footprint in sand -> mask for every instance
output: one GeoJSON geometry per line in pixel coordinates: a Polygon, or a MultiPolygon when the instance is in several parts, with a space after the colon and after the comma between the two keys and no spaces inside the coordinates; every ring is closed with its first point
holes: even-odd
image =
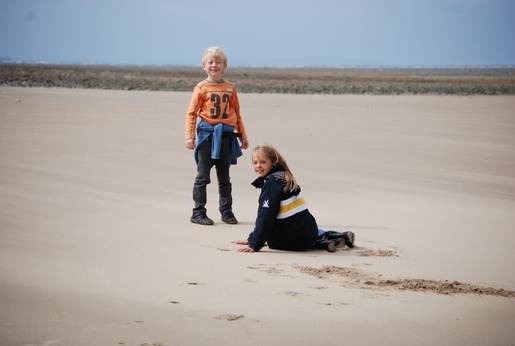
{"type": "Polygon", "coordinates": [[[497,296],[509,298],[515,298],[515,291],[500,288],[479,286],[467,283],[461,283],[457,281],[417,279],[410,278],[392,279],[383,279],[381,275],[370,273],[353,268],[332,266],[325,266],[318,268],[302,266],[293,267],[303,273],[317,277],[321,279],[336,280],[341,282],[344,287],[349,287],[361,289],[374,289],[378,290],[389,289],[393,289],[405,291],[426,292],[449,295],[454,294],[463,294],[486,295],[497,296]]]}
{"type": "Polygon", "coordinates": [[[244,315],[226,314],[228,315],[222,315],[214,318],[216,319],[230,321],[234,321],[239,320],[244,318],[244,315]]]}
{"type": "Polygon", "coordinates": [[[396,251],[390,250],[367,250],[363,251],[358,251],[359,256],[370,257],[370,256],[377,257],[399,257],[396,251]]]}
{"type": "Polygon", "coordinates": [[[134,320],[136,321],[132,321],[125,323],[128,325],[138,324],[142,324],[145,322],[141,320],[134,320]]]}
{"type": "Polygon", "coordinates": [[[299,292],[289,291],[284,292],[284,294],[290,296],[294,297],[305,296],[307,295],[299,292]]]}
{"type": "Polygon", "coordinates": [[[276,267],[281,265],[279,264],[275,265],[260,264],[249,266],[246,268],[250,269],[257,270],[261,272],[264,272],[270,275],[276,276],[291,277],[291,275],[285,274],[285,271],[276,267]]]}

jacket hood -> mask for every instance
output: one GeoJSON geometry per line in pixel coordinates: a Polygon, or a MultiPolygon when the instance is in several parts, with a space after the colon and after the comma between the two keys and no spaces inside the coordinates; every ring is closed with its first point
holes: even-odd
{"type": "Polygon", "coordinates": [[[278,172],[282,172],[281,178],[284,180],[284,168],[280,165],[276,165],[278,166],[273,167],[265,177],[259,177],[250,184],[257,188],[262,188],[266,179],[267,179],[273,174],[278,172]]]}

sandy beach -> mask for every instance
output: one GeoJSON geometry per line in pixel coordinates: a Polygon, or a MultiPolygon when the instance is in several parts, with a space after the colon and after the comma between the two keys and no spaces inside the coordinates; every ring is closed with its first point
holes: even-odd
{"type": "Polygon", "coordinates": [[[208,215],[216,221],[214,227],[191,224],[191,192],[196,170],[192,152],[184,147],[184,119],[190,92],[126,91],[0,87],[0,345],[515,345],[515,96],[411,96],[239,94],[242,113],[251,145],[271,142],[285,157],[303,189],[303,195],[321,228],[355,232],[357,247],[332,253],[319,251],[287,252],[266,249],[254,254],[239,253],[231,240],[244,239],[252,231],[259,192],[249,184],[255,177],[250,162],[251,150],[247,150],[231,171],[235,214],[241,223],[229,226],[220,221],[215,173],[208,194],[208,215]]]}

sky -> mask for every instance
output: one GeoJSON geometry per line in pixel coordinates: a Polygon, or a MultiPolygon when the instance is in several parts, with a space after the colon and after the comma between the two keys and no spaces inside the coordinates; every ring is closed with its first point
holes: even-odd
{"type": "Polygon", "coordinates": [[[202,52],[209,46],[221,46],[227,54],[230,66],[342,67],[365,66],[515,66],[515,0],[232,0],[0,0],[0,60],[55,63],[130,65],[201,65],[202,52]]]}

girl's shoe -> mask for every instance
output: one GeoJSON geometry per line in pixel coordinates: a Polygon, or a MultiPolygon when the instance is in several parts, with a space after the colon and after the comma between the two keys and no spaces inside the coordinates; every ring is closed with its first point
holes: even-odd
{"type": "Polygon", "coordinates": [[[344,236],[345,242],[347,247],[352,248],[354,247],[355,237],[354,233],[350,231],[348,231],[347,233],[346,231],[346,236],[344,236]]]}
{"type": "Polygon", "coordinates": [[[325,240],[319,241],[315,244],[315,248],[322,250],[325,250],[329,252],[335,252],[340,248],[345,247],[345,240],[340,238],[339,239],[325,240]]]}

